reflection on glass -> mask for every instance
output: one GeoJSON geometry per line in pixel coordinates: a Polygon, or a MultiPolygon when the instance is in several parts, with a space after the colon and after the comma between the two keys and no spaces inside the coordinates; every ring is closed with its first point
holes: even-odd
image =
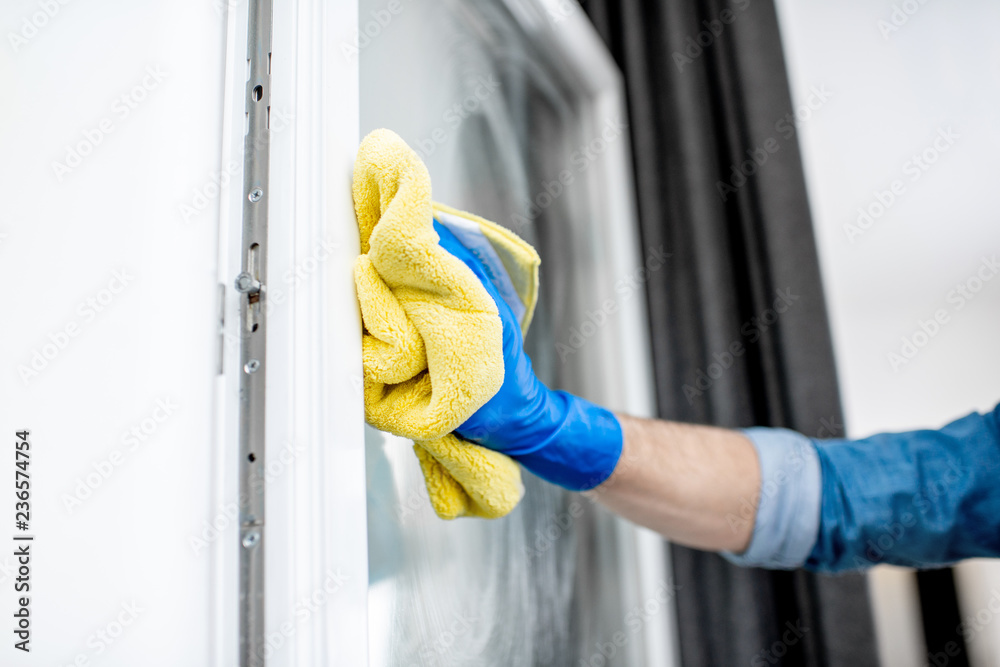
{"type": "MultiPolygon", "coordinates": [[[[586,142],[579,95],[547,58],[500,2],[407,4],[360,45],[362,134],[378,127],[392,128],[421,154],[430,171],[435,199],[506,225],[537,247],[542,259],[542,293],[526,346],[540,378],[551,386],[587,393],[582,354],[558,355],[555,344],[579,321],[580,304],[593,302],[585,275],[601,270],[585,249],[595,228],[607,221],[592,220],[582,179],[559,178],[564,171],[576,176],[589,166],[580,146],[586,142]]],[[[628,565],[629,546],[620,543],[613,519],[589,501],[525,474],[526,496],[514,513],[495,522],[468,518],[444,523],[432,511],[410,442],[369,428],[367,432],[368,499],[370,568],[369,635],[371,665],[566,665],[589,664],[617,631],[629,632],[618,573],[628,565]]],[[[640,661],[638,648],[625,644],[605,664],[635,665],[640,661]]],[[[361,28],[385,6],[376,1],[361,3],[361,28]]]]}

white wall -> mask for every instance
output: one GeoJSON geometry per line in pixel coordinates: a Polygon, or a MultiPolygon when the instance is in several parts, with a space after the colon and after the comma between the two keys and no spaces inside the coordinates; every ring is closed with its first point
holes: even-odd
{"type": "Polygon", "coordinates": [[[1000,151],[1000,5],[990,2],[925,4],[896,31],[883,38],[878,22],[891,16],[893,3],[866,0],[831,3],[779,1],[794,95],[801,102],[810,86],[825,86],[833,96],[800,126],[809,189],[835,337],[848,427],[853,436],[882,430],[940,425],[973,409],[990,410],[1000,398],[1000,349],[994,335],[1000,328],[1000,279],[987,281],[981,291],[961,308],[949,295],[958,284],[974,277],[984,257],[1000,251],[1000,221],[995,202],[1000,151]],[[901,339],[920,331],[918,321],[931,319],[936,310],[945,309],[950,321],[910,360],[894,368],[887,355],[901,350],[901,339]],[[856,223],[859,207],[868,207],[897,179],[906,189],[868,229],[850,239],[844,225],[856,223]],[[957,137],[952,146],[916,178],[914,155],[931,146],[941,128],[951,128],[957,137]]]}
{"type": "MultiPolygon", "coordinates": [[[[961,3],[872,0],[828,2],[777,0],[794,99],[802,105],[811,86],[824,86],[832,96],[799,125],[810,197],[832,323],[848,433],[860,437],[879,431],[939,426],[974,410],[990,410],[1000,399],[1000,345],[1000,278],[995,269],[983,269],[983,283],[977,277],[985,259],[1000,256],[1000,230],[996,202],[1000,132],[1000,4],[986,0],[961,3]],[[858,209],[871,207],[896,180],[898,195],[866,228],[858,224],[858,209]],[[937,315],[945,323],[924,339],[920,325],[937,315]],[[903,356],[903,337],[918,345],[911,359],[903,356]],[[978,292],[969,300],[956,291],[961,283],[978,292]],[[914,159],[926,150],[933,163],[920,166],[914,159]],[[934,141],[950,130],[954,137],[948,141],[934,141]]],[[[883,646],[885,664],[922,664],[923,652],[904,643],[906,625],[917,630],[911,578],[878,574],[872,580],[877,611],[884,606],[880,624],[884,639],[899,640],[883,646]]],[[[959,575],[964,615],[978,612],[1000,582],[996,564],[963,565],[959,575]]],[[[992,623],[969,644],[976,664],[995,664],[1000,651],[1000,623],[992,623]]]]}
{"type": "Polygon", "coordinates": [[[205,195],[220,164],[225,34],[224,14],[208,3],[188,1],[159,6],[110,0],[93,4],[12,2],[1,9],[0,84],[4,91],[0,144],[3,203],[0,213],[0,341],[0,431],[4,439],[1,491],[6,522],[0,535],[0,612],[9,622],[15,610],[13,431],[32,429],[30,534],[35,535],[31,565],[32,653],[17,652],[10,629],[0,647],[0,665],[205,665],[223,614],[213,615],[216,539],[196,549],[191,542],[220,511],[212,503],[216,414],[218,189],[205,195]]]}
{"type": "MultiPolygon", "coordinates": [[[[238,664],[237,497],[240,296],[231,288],[241,261],[248,1],[188,0],[160,3],[15,0],[0,7],[1,156],[0,259],[0,428],[4,442],[0,466],[0,511],[8,522],[0,530],[0,615],[8,621],[0,665],[202,666],[238,664]],[[31,627],[31,654],[14,649],[15,577],[14,432],[31,429],[31,627]],[[226,286],[224,337],[220,340],[220,284],[226,286]]],[[[357,65],[322,48],[349,40],[357,19],[356,3],[295,0],[275,4],[271,133],[268,311],[267,448],[254,479],[267,481],[266,582],[267,666],[365,665],[367,587],[363,410],[357,383],[361,373],[360,325],[352,275],[358,244],[350,187],[358,124],[357,65]]]]}

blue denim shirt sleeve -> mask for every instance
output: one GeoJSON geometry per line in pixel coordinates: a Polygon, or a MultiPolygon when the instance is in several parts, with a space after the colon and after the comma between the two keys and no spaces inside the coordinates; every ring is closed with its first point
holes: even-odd
{"type": "Polygon", "coordinates": [[[863,569],[883,562],[916,567],[939,566],[966,558],[1000,556],[1000,405],[987,415],[970,414],[939,429],[877,435],[858,440],[837,439],[829,440],[810,439],[783,429],[746,429],[761,462],[762,486],[754,530],[749,547],[742,555],[722,554],[735,563],[768,567],[798,567],[826,573],[863,569]],[[803,456],[802,467],[781,484],[767,485],[783,468],[781,464],[808,446],[816,457],[803,456]],[[802,543],[811,545],[803,552],[802,543]]]}
{"type": "Polygon", "coordinates": [[[843,440],[815,441],[822,468],[823,483],[820,528],[816,542],[804,566],[810,570],[828,572],[862,569],[882,562],[915,567],[939,566],[967,558],[1000,556],[1000,405],[985,415],[972,413],[939,429],[877,435],[857,441],[843,440]]]}

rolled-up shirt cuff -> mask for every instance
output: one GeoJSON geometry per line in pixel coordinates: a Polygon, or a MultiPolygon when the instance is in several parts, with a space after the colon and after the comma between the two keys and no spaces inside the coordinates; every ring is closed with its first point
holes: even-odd
{"type": "Polygon", "coordinates": [[[740,554],[722,551],[721,556],[738,565],[778,569],[793,569],[803,565],[811,553],[818,535],[822,489],[821,467],[814,445],[808,437],[788,429],[756,427],[742,430],[756,449],[761,471],[761,487],[757,497],[745,500],[742,505],[757,509],[750,545],[740,554]]]}

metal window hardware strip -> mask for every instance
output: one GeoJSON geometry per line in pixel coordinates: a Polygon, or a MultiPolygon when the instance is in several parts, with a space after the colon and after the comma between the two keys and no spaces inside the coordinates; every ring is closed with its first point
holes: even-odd
{"type": "Polygon", "coordinates": [[[263,485],[251,483],[253,473],[264,467],[264,410],[266,365],[265,352],[266,328],[265,307],[267,276],[267,249],[271,38],[272,0],[251,0],[249,7],[246,96],[246,133],[244,147],[244,169],[242,223],[242,269],[234,284],[240,295],[240,316],[239,449],[240,530],[239,535],[239,650],[241,667],[260,667],[264,665],[264,574],[265,498],[263,485]]]}

